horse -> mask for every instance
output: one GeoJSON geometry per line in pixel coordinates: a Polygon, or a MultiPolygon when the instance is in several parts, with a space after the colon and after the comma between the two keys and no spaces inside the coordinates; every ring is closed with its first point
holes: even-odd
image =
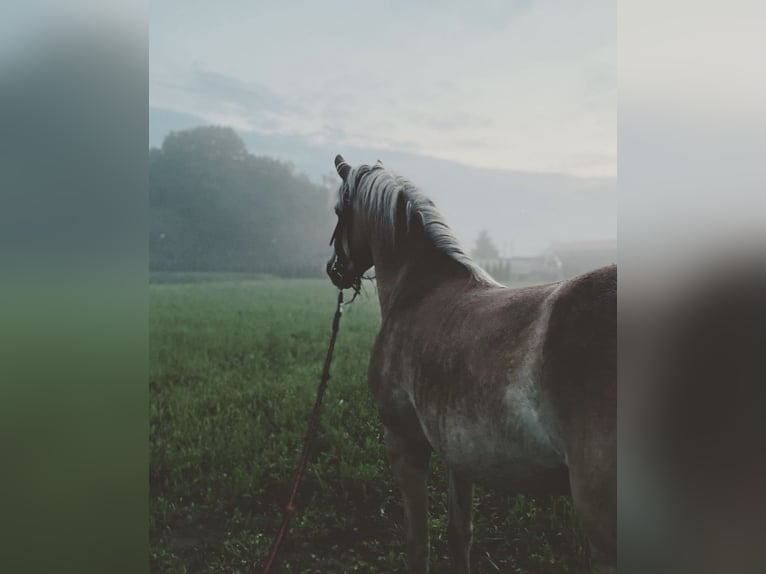
{"type": "Polygon", "coordinates": [[[427,483],[431,453],[441,457],[448,470],[448,544],[457,572],[471,573],[473,484],[533,495],[569,494],[591,545],[593,564],[599,572],[616,572],[616,265],[610,265],[558,283],[512,289],[498,284],[465,253],[434,203],[410,181],[384,168],[381,162],[352,168],[339,154],[334,163],[341,179],[336,206],[337,222],[331,241],[335,251],[325,267],[331,281],[339,289],[359,288],[361,276],[374,266],[382,322],[369,361],[368,384],[381,419],[386,455],[402,496],[406,523],[406,544],[409,569],[418,574],[429,572],[429,549],[427,483]]]}

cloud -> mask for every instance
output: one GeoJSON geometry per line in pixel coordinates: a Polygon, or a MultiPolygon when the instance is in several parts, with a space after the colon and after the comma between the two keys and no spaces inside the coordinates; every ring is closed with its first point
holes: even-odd
{"type": "Polygon", "coordinates": [[[365,3],[350,6],[338,0],[316,3],[241,2],[225,12],[206,4],[186,5],[170,0],[152,5],[150,98],[152,105],[191,114],[247,131],[303,137],[308,141],[390,149],[399,145],[436,158],[454,159],[480,167],[589,175],[615,175],[616,167],[615,13],[613,3],[599,0],[576,4],[563,0],[509,2],[488,0],[477,5],[450,1],[435,7],[395,1],[381,7],[365,3]]]}
{"type": "Polygon", "coordinates": [[[469,113],[461,113],[459,112],[451,115],[435,115],[427,113],[419,113],[421,114],[410,113],[409,116],[413,122],[420,123],[429,128],[435,131],[444,132],[453,132],[463,130],[481,129],[493,126],[493,119],[489,117],[485,117],[469,113]]]}
{"type": "Polygon", "coordinates": [[[289,102],[283,98],[278,96],[266,87],[255,82],[247,82],[216,72],[205,70],[195,69],[190,83],[186,89],[204,94],[211,99],[237,104],[248,110],[255,109],[263,109],[281,113],[293,112],[298,109],[294,102],[289,102]]]}
{"type": "Polygon", "coordinates": [[[150,105],[178,112],[197,116],[211,123],[227,125],[245,131],[280,132],[285,128],[283,118],[301,114],[301,106],[297,101],[281,97],[264,85],[254,81],[244,81],[225,74],[198,68],[194,68],[190,70],[164,77],[158,75],[153,79],[150,105]]]}

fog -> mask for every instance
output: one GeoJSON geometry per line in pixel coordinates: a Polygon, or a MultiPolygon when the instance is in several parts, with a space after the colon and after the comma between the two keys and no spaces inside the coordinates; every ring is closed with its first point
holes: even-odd
{"type": "MultiPolygon", "coordinates": [[[[382,9],[332,2],[315,4],[241,3],[234,19],[229,12],[205,5],[188,6],[173,2],[151,4],[149,145],[159,149],[168,134],[203,126],[221,126],[233,129],[251,155],[275,159],[291,166],[292,173],[311,182],[304,197],[312,196],[313,184],[332,188],[337,182],[331,159],[339,152],[354,166],[381,160],[385,166],[410,179],[434,200],[468,253],[473,251],[479,234],[486,230],[496,249],[496,258],[538,257],[564,246],[569,250],[605,248],[600,260],[605,263],[616,258],[616,85],[614,4],[598,1],[575,7],[566,3],[486,2],[480,11],[461,3],[444,3],[439,12],[395,2],[382,9]],[[335,29],[343,27],[342,41],[335,29]]],[[[332,226],[315,211],[317,227],[332,226]]],[[[309,233],[305,241],[318,240],[309,233]]]]}

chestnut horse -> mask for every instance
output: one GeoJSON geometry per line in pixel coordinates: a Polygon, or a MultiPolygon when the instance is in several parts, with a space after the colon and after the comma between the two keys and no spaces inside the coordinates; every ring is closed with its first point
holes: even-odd
{"type": "Polygon", "coordinates": [[[358,287],[362,274],[374,266],[383,321],[369,363],[368,382],[382,421],[387,457],[402,493],[407,526],[408,563],[412,572],[425,573],[430,569],[426,489],[431,452],[435,452],[449,468],[448,541],[458,572],[470,573],[473,483],[534,495],[569,493],[591,543],[596,568],[613,572],[616,566],[616,266],[609,266],[558,283],[515,289],[499,285],[466,255],[433,203],[410,182],[377,164],[353,169],[338,155],[334,161],[341,181],[336,209],[338,220],[333,237],[335,253],[326,266],[329,277],[338,288],[358,287]]]}

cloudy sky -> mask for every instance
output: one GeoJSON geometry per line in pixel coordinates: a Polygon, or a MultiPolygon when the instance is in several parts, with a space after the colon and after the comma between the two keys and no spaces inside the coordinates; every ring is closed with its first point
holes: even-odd
{"type": "Polygon", "coordinates": [[[234,0],[226,2],[155,0],[150,7],[150,106],[157,109],[189,115],[211,123],[229,125],[244,133],[294,138],[311,145],[393,150],[449,160],[475,167],[588,176],[616,176],[616,22],[614,1],[516,0],[417,2],[400,1],[380,2],[234,0]]]}

